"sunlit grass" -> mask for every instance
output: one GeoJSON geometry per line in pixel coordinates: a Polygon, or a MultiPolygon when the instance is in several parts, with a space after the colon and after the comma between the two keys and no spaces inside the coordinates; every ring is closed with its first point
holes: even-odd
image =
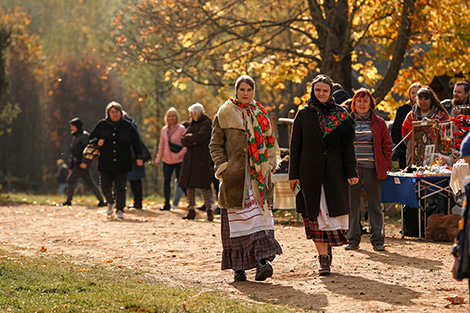
{"type": "MultiPolygon", "coordinates": [[[[60,205],[67,200],[65,196],[57,194],[44,195],[21,193],[4,193],[0,195],[0,206],[13,205],[29,204],[50,205],[60,205]]],[[[74,195],[72,203],[73,205],[94,206],[98,205],[98,201],[94,195],[74,195]]],[[[145,198],[144,201],[144,205],[155,206],[159,206],[164,202],[163,197],[153,195],[145,198]]],[[[128,195],[127,200],[128,204],[132,203],[132,195],[128,195]]]]}
{"type": "MultiPolygon", "coordinates": [[[[158,278],[156,274],[119,269],[111,265],[107,266],[99,265],[92,266],[81,264],[69,259],[61,257],[26,257],[0,250],[0,312],[19,312],[293,312],[294,308],[266,303],[254,303],[249,301],[237,300],[220,291],[204,289],[198,286],[186,288],[165,286],[158,278]]],[[[295,307],[295,312],[304,311],[295,307]]]]}

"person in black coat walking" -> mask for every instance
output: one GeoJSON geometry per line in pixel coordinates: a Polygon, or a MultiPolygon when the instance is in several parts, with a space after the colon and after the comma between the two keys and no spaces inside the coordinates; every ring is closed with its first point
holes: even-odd
{"type": "Polygon", "coordinates": [[[418,82],[414,82],[408,89],[408,95],[409,99],[404,105],[400,106],[397,110],[395,119],[392,128],[391,132],[391,136],[392,140],[395,145],[400,144],[399,146],[395,147],[392,157],[393,162],[399,160],[399,168],[403,170],[406,166],[406,152],[407,148],[405,143],[400,143],[402,139],[402,125],[406,117],[416,103],[417,95],[418,90],[423,86],[418,82]]]}
{"type": "Polygon", "coordinates": [[[71,205],[75,187],[78,179],[81,178],[84,182],[92,191],[99,201],[98,207],[106,205],[100,192],[97,186],[93,180],[87,167],[86,160],[83,155],[83,150],[88,145],[89,135],[83,128],[83,124],[77,116],[69,122],[71,131],[73,138],[70,146],[71,152],[69,172],[66,182],[67,182],[67,200],[62,204],[70,206],[71,205]]]}
{"type": "Polygon", "coordinates": [[[345,109],[336,104],[332,96],[333,82],[327,75],[317,75],[312,82],[312,91],[306,106],[298,111],[294,119],[290,143],[289,178],[290,187],[295,192],[297,186],[301,188],[296,197],[296,211],[302,214],[307,238],[313,240],[319,255],[319,261],[320,265],[318,271],[320,275],[329,275],[332,256],[331,246],[339,246],[349,243],[345,233],[350,211],[349,186],[358,183],[354,145],[354,122],[345,109]]]}
{"type": "Polygon", "coordinates": [[[90,142],[96,142],[100,148],[100,153],[98,163],[98,169],[100,173],[100,181],[101,189],[108,203],[108,216],[112,216],[114,204],[116,208],[117,218],[124,219],[123,211],[126,204],[126,190],[127,176],[128,172],[132,170],[132,148],[136,156],[136,166],[143,166],[142,153],[142,149],[137,131],[132,124],[123,118],[123,113],[122,106],[118,103],[113,101],[108,104],[106,108],[106,119],[100,120],[96,125],[90,136],[90,142]],[[115,189],[115,196],[113,193],[113,182],[115,189]]]}

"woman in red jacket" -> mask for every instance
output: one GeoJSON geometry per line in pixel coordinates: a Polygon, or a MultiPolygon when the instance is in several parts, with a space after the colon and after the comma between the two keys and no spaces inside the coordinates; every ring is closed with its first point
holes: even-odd
{"type": "Polygon", "coordinates": [[[359,248],[359,244],[361,240],[360,215],[360,207],[362,188],[365,191],[369,216],[369,221],[371,228],[371,235],[370,239],[375,251],[384,251],[384,236],[382,232],[383,222],[382,210],[380,199],[382,182],[387,176],[387,170],[391,170],[392,166],[392,142],[385,121],[374,113],[376,106],[375,101],[369,91],[364,88],[360,88],[355,94],[353,98],[351,108],[353,117],[356,123],[355,128],[355,137],[354,144],[357,163],[357,169],[359,176],[359,183],[350,187],[351,211],[349,218],[349,229],[347,233],[349,244],[345,246],[345,250],[351,250],[359,248]]]}

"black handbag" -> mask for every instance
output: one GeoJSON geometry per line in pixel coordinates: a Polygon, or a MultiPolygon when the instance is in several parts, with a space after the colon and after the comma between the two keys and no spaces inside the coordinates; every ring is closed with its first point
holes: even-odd
{"type": "Polygon", "coordinates": [[[183,147],[183,146],[176,144],[171,142],[170,138],[170,134],[168,129],[167,134],[168,138],[169,146],[171,152],[176,153],[180,152],[183,147]]]}
{"type": "Polygon", "coordinates": [[[142,160],[144,163],[150,160],[151,158],[151,154],[147,147],[146,146],[143,142],[142,140],[141,142],[142,152],[143,158],[142,156],[142,160]]]}
{"type": "Polygon", "coordinates": [[[183,146],[173,143],[170,141],[169,140],[169,144],[170,150],[171,152],[176,153],[180,152],[183,147],[183,146]]]}

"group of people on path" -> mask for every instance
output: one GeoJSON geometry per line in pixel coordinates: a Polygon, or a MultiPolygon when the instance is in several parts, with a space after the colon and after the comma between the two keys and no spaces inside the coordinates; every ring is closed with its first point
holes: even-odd
{"type": "MultiPolygon", "coordinates": [[[[202,191],[208,220],[213,221],[211,183],[213,174],[219,180],[218,205],[221,214],[222,254],[221,269],[233,269],[235,282],[247,280],[245,270],[256,268],[255,280],[262,281],[273,275],[272,260],[283,251],[274,235],[272,172],[276,169],[279,149],[268,114],[263,106],[255,100],[255,81],[249,76],[242,74],[235,83],[235,95],[220,106],[213,122],[198,102],[188,108],[190,120],[186,127],[179,123],[179,113],[172,107],[166,113],[155,163],[158,167],[163,162],[165,204],[161,210],[170,210],[179,199],[170,204],[171,183],[174,172],[177,178],[176,190],[186,193],[189,205],[185,219],[195,219],[195,188],[202,191]]],[[[306,106],[298,111],[294,119],[290,141],[289,164],[289,184],[293,191],[299,189],[296,195],[296,211],[302,215],[307,239],[312,240],[318,253],[319,275],[330,275],[334,246],[344,246],[349,250],[358,249],[361,239],[360,212],[361,192],[365,192],[371,228],[371,243],[375,251],[384,251],[383,217],[380,204],[381,183],[392,166],[392,141],[384,120],[375,114],[376,102],[367,88],[360,88],[349,102],[348,110],[335,102],[333,81],[327,75],[319,75],[313,80],[311,93],[306,106]]],[[[120,104],[112,102],[106,107],[106,118],[97,123],[90,135],[85,132],[79,119],[70,121],[73,136],[71,172],[66,180],[72,186],[79,177],[83,177],[97,197],[100,205],[108,205],[108,216],[116,210],[117,217],[122,219],[126,198],[126,185],[128,174],[134,167],[143,167],[143,145],[136,127],[126,116],[120,104]],[[83,156],[82,152],[86,145],[93,142],[99,146],[98,170],[100,174],[100,184],[106,203],[89,175],[88,169],[91,161],[83,156]]],[[[432,89],[416,85],[409,88],[410,104],[417,103],[403,120],[402,133],[406,132],[407,123],[424,117],[437,118],[448,115],[439,102],[434,101],[432,89]]],[[[66,203],[70,204],[73,188],[70,189],[66,203]]]]}

